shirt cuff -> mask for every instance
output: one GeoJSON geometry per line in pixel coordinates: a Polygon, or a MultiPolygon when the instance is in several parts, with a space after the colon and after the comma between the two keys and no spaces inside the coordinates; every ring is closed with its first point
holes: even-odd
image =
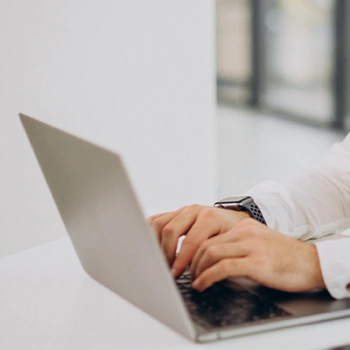
{"type": "Polygon", "coordinates": [[[315,243],[319,258],[323,279],[327,288],[327,289],[332,296],[337,299],[348,298],[350,297],[350,237],[344,237],[343,239],[331,240],[315,243]]]}

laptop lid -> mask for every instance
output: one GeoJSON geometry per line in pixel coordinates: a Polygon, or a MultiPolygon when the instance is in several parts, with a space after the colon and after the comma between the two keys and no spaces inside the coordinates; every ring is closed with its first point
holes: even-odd
{"type": "Polygon", "coordinates": [[[90,276],[105,286],[190,339],[195,339],[195,330],[172,278],[156,238],[146,222],[119,155],[114,152],[88,142],[20,113],[20,118],[72,242],[83,267],[90,276]]]}

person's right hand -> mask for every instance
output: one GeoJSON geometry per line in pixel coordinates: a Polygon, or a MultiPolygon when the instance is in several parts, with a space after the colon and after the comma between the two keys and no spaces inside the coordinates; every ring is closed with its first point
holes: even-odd
{"type": "Polygon", "coordinates": [[[151,216],[148,220],[152,227],[160,243],[163,252],[171,268],[172,275],[176,278],[182,274],[191,261],[200,245],[209,238],[227,232],[243,219],[250,217],[248,213],[218,208],[196,205],[190,205],[172,212],[151,216]],[[186,235],[183,241],[181,248],[176,257],[175,256],[179,237],[186,235]]]}

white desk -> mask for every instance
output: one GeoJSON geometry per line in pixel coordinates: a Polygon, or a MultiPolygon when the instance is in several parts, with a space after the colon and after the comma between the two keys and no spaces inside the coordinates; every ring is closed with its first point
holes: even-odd
{"type": "Polygon", "coordinates": [[[350,318],[270,332],[200,345],[195,344],[179,335],[122,299],[93,280],[83,271],[67,237],[27,251],[1,259],[0,264],[0,350],[28,349],[85,349],[242,349],[267,349],[271,350],[320,349],[333,345],[350,342],[350,318]]]}

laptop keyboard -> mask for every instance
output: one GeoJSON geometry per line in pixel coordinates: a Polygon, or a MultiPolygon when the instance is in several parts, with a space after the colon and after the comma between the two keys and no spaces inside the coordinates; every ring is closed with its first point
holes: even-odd
{"type": "Polygon", "coordinates": [[[191,277],[188,269],[176,282],[192,319],[197,324],[207,329],[226,327],[251,322],[286,316],[291,315],[274,304],[264,300],[258,296],[245,290],[239,286],[236,288],[229,286],[224,282],[220,282],[215,284],[203,292],[198,292],[191,288],[191,277]]]}

